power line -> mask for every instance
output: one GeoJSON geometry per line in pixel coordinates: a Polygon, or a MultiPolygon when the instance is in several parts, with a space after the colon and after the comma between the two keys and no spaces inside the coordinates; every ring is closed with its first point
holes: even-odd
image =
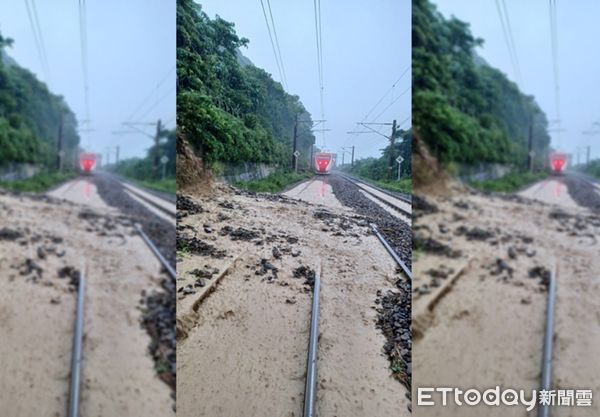
{"type": "Polygon", "coordinates": [[[283,76],[283,80],[287,91],[288,87],[287,82],[287,78],[283,61],[280,48],[277,34],[276,30],[276,26],[274,20],[270,4],[270,0],[267,0],[267,4],[271,21],[274,36],[278,54],[283,76]]]}
{"type": "Polygon", "coordinates": [[[160,97],[148,108],[146,110],[143,114],[139,116],[139,119],[142,120],[155,108],[161,103],[177,88],[174,84],[168,91],[160,97]]]}
{"type": "Polygon", "coordinates": [[[35,0],[31,0],[32,10],[33,10],[33,14],[39,37],[41,49],[46,68],[47,74],[47,81],[50,82],[50,70],[44,39],[39,21],[35,0]]]}
{"type": "MultiPolygon", "coordinates": [[[[559,83],[558,51],[557,17],[556,0],[549,0],[549,10],[550,26],[551,36],[552,58],[554,78],[555,101],[556,111],[556,116],[558,124],[558,128],[560,129],[560,112],[559,83]]],[[[560,145],[560,136],[557,132],[557,137],[560,145]]]]}
{"type": "Polygon", "coordinates": [[[132,120],[140,110],[141,110],[151,101],[149,101],[152,97],[169,78],[171,74],[176,68],[174,65],[160,80],[156,85],[149,93],[140,103],[131,114],[127,120],[132,120]]]}
{"type": "Polygon", "coordinates": [[[263,0],[260,0],[263,13],[267,27],[268,32],[275,59],[281,81],[285,86],[287,90],[287,85],[284,78],[282,68],[282,63],[280,63],[279,58],[271,30],[264,4],[263,0]]]}
{"type": "Polygon", "coordinates": [[[379,105],[395,87],[398,83],[401,80],[411,67],[411,65],[408,65],[406,69],[404,70],[400,76],[392,85],[369,111],[365,116],[363,119],[363,121],[367,119],[370,115],[379,105]]]}
{"type": "MultiPolygon", "coordinates": [[[[324,98],[323,63],[322,40],[321,8],[320,4],[320,0],[314,0],[315,29],[316,36],[317,52],[317,57],[319,85],[320,104],[321,110],[321,118],[325,120],[324,113],[324,98]]],[[[323,130],[322,135],[322,146],[325,147],[325,134],[323,130]]]]}
{"type": "Polygon", "coordinates": [[[376,121],[394,104],[404,95],[411,90],[411,86],[410,86],[407,88],[387,106],[383,109],[373,121],[376,121]]]}
{"type": "Polygon", "coordinates": [[[513,37],[508,14],[505,2],[502,0],[502,8],[499,0],[495,0],[496,6],[502,29],[505,42],[507,47],[512,68],[514,73],[515,79],[517,83],[521,84],[520,72],[519,64],[513,37]]]}
{"type": "Polygon", "coordinates": [[[80,38],[81,52],[82,68],[84,87],[84,96],[85,114],[86,116],[85,123],[90,123],[89,94],[89,84],[88,61],[87,32],[86,4],[84,0],[79,0],[78,4],[79,16],[80,38]]]}
{"type": "Polygon", "coordinates": [[[26,6],[28,17],[32,31],[37,52],[42,66],[42,70],[45,78],[48,83],[50,82],[48,61],[40,25],[34,0],[31,0],[31,5],[28,0],[24,0],[26,6]]]}
{"type": "Polygon", "coordinates": [[[506,21],[509,40],[511,44],[516,65],[517,73],[517,81],[520,85],[522,80],[521,78],[520,65],[516,48],[516,45],[514,39],[510,22],[510,18],[506,4],[505,0],[502,0],[502,5],[506,21]]]}

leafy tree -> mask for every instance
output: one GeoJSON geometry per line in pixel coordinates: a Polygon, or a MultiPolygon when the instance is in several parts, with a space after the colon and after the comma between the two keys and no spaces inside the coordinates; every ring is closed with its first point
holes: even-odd
{"type": "Polygon", "coordinates": [[[413,49],[413,126],[438,159],[445,163],[454,162],[469,164],[484,162],[504,163],[522,167],[527,160],[529,125],[533,125],[534,148],[538,164],[542,165],[550,143],[550,138],[547,133],[547,119],[533,97],[525,95],[500,70],[490,67],[474,50],[483,44],[483,40],[473,37],[468,24],[455,18],[445,19],[429,0],[413,0],[413,27],[412,31],[413,49]]]}
{"type": "MultiPolygon", "coordinates": [[[[154,171],[154,157],[158,148],[154,145],[147,150],[147,155],[143,158],[131,158],[120,161],[118,166],[112,165],[110,169],[126,177],[142,181],[149,181],[162,179],[163,170],[162,163],[158,171],[154,171]]],[[[168,157],[168,161],[164,169],[166,178],[175,178],[176,168],[176,133],[174,129],[172,130],[164,130],[160,133],[163,140],[159,141],[158,150],[159,155],[168,157]]]]}
{"type": "Polygon", "coordinates": [[[29,71],[19,66],[9,58],[4,49],[12,45],[13,41],[0,35],[0,166],[13,162],[20,163],[35,163],[54,168],[58,150],[57,142],[59,126],[62,118],[63,134],[63,149],[65,153],[65,161],[74,161],[78,150],[79,138],[76,130],[77,124],[75,116],[62,97],[51,93],[45,84],[41,82],[29,71]]]}
{"type": "Polygon", "coordinates": [[[177,122],[179,131],[193,146],[201,158],[208,163],[221,162],[261,162],[275,164],[285,167],[291,165],[293,127],[297,114],[300,120],[309,122],[299,124],[298,144],[300,152],[308,156],[310,145],[314,144],[314,136],[310,133],[311,119],[298,97],[286,93],[280,84],[274,81],[268,73],[248,63],[238,50],[248,44],[248,39],[238,37],[233,24],[218,17],[212,21],[202,10],[201,6],[190,0],[177,0],[177,75],[178,79],[177,122]]]}
{"type": "MultiPolygon", "coordinates": [[[[382,150],[382,156],[378,158],[371,157],[362,159],[355,161],[354,167],[349,168],[352,173],[362,177],[378,181],[384,180],[388,180],[388,175],[391,145],[389,145],[382,150]]],[[[398,129],[394,153],[395,158],[401,156],[405,159],[401,166],[401,178],[411,178],[411,172],[412,135],[411,130],[404,131],[398,129]]],[[[392,171],[392,178],[397,179],[398,163],[394,160],[392,171]]]]}

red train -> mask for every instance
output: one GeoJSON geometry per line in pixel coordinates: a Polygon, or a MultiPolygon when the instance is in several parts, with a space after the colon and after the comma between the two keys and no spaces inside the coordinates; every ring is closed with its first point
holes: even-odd
{"type": "Polygon", "coordinates": [[[97,155],[94,153],[81,152],[79,156],[79,163],[80,169],[83,173],[87,174],[91,173],[94,168],[95,168],[97,159],[97,155]]]}
{"type": "Polygon", "coordinates": [[[553,174],[562,174],[566,168],[568,160],[568,155],[564,153],[556,152],[552,152],[549,156],[550,164],[550,168],[553,174]]]}
{"type": "Polygon", "coordinates": [[[318,174],[329,174],[333,163],[333,154],[324,152],[320,152],[315,154],[315,172],[318,174]]]}

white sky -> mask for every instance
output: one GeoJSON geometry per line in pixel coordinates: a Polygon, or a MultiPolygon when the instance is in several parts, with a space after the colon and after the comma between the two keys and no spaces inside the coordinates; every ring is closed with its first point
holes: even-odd
{"type": "MultiPolygon", "coordinates": [[[[113,131],[123,131],[121,124],[138,108],[145,98],[150,97],[137,114],[144,121],[156,123],[159,117],[164,122],[171,120],[167,127],[175,127],[175,72],[170,70],[175,67],[175,24],[176,0],[113,0],[93,1],[87,0],[90,120],[93,132],[81,134],[81,145],[87,150],[105,154],[108,147],[111,153],[110,160],[114,160],[115,146],[120,145],[120,157],[143,156],[153,141],[142,134],[112,135],[113,131]],[[157,84],[166,76],[166,79],[158,89],[157,84]]],[[[79,31],[78,2],[74,0],[37,0],[36,5],[50,70],[50,88],[52,92],[65,96],[67,102],[80,121],[85,119],[84,94],[79,31]]],[[[0,4],[0,33],[15,40],[13,47],[6,50],[20,65],[35,73],[41,81],[47,81],[36,48],[24,0],[2,0],[0,4]]],[[[151,134],[155,133],[155,126],[139,126],[151,134]]]]}
{"type": "MultiPolygon", "coordinates": [[[[325,133],[325,144],[328,151],[339,152],[341,147],[356,146],[355,157],[378,156],[387,142],[386,138],[375,134],[352,136],[345,132],[367,129],[356,126],[406,69],[411,65],[411,0],[380,0],[367,2],[363,0],[325,0],[321,2],[323,57],[325,127],[332,130],[325,133]]],[[[298,95],[314,120],[321,119],[317,66],[317,56],[313,1],[270,0],[290,94],[298,95]]],[[[217,14],[224,19],[234,23],[237,34],[250,40],[249,46],[241,50],[254,64],[270,73],[276,81],[280,80],[261,5],[259,0],[206,0],[198,2],[211,19],[217,14]]],[[[378,118],[377,122],[390,122],[395,118],[400,122],[410,116],[411,106],[410,90],[378,118]]],[[[374,119],[403,91],[411,86],[410,69],[369,117],[368,121],[374,119]]],[[[387,135],[391,134],[391,126],[376,127],[387,135]]],[[[317,133],[317,147],[322,145],[321,133],[317,133]]],[[[401,127],[409,128],[410,120],[401,127]]]]}
{"type": "MultiPolygon", "coordinates": [[[[576,161],[578,148],[581,152],[581,162],[585,161],[585,147],[591,146],[592,158],[600,158],[600,135],[593,136],[581,134],[585,131],[600,130],[591,124],[600,120],[600,89],[598,79],[600,72],[600,58],[598,53],[600,2],[593,0],[581,0],[567,3],[559,0],[557,4],[558,51],[561,125],[565,132],[552,133],[552,146],[572,154],[576,161]]],[[[549,5],[547,1],[527,1],[505,0],[508,11],[522,77],[521,89],[526,93],[534,95],[550,121],[556,118],[556,114],[550,33],[549,5]]],[[[485,44],[478,51],[490,64],[504,72],[511,80],[515,79],[496,6],[495,0],[434,0],[445,17],[453,15],[470,24],[473,35],[485,40],[485,44]]]]}

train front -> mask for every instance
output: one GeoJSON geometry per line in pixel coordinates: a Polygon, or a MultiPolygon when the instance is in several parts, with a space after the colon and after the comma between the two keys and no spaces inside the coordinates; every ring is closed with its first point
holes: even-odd
{"type": "Polygon", "coordinates": [[[97,158],[96,154],[92,153],[82,152],[79,156],[79,163],[80,171],[84,174],[91,174],[95,167],[97,158]]]}
{"type": "Polygon", "coordinates": [[[561,175],[565,171],[567,164],[568,159],[568,155],[564,153],[558,152],[554,152],[549,155],[550,163],[550,167],[552,174],[557,175],[561,175]]]}
{"type": "Polygon", "coordinates": [[[315,173],[323,175],[329,174],[331,169],[333,157],[332,153],[315,153],[315,173]]]}

